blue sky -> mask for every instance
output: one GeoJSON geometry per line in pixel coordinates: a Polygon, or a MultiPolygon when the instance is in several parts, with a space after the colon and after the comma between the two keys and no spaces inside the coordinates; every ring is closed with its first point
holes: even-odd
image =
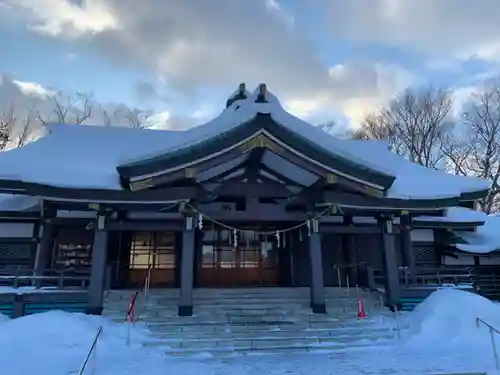
{"type": "Polygon", "coordinates": [[[252,0],[222,0],[211,2],[204,0],[142,0],[140,8],[134,0],[0,0],[0,36],[2,51],[0,73],[14,80],[39,84],[45,88],[92,92],[97,100],[153,109],[170,114],[178,122],[189,124],[207,119],[221,109],[225,98],[242,80],[253,86],[264,81],[293,113],[316,122],[338,119],[354,123],[410,85],[432,84],[443,85],[459,90],[479,85],[485,77],[494,77],[500,70],[500,4],[497,0],[375,0],[252,0]]]}

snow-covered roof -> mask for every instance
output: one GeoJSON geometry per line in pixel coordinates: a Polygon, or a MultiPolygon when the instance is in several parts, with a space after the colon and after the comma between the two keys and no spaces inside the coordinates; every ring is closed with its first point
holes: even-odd
{"type": "Polygon", "coordinates": [[[250,120],[260,113],[269,114],[273,120],[289,130],[326,151],[378,172],[397,177],[387,193],[388,198],[411,199],[434,199],[457,196],[461,194],[481,191],[489,188],[488,181],[448,174],[440,171],[434,171],[410,162],[388,150],[386,144],[380,142],[345,140],[335,137],[285,111],[275,96],[268,92],[266,94],[267,103],[256,103],[257,90],[246,99],[237,101],[208,123],[183,131],[148,130],[117,127],[62,125],[51,125],[49,133],[40,139],[21,148],[11,150],[0,154],[0,179],[17,180],[61,187],[113,189],[122,189],[116,167],[184,148],[214,137],[250,120]]]}
{"type": "Polygon", "coordinates": [[[0,194],[0,211],[38,211],[40,208],[40,200],[38,197],[22,195],[0,194]]]}
{"type": "Polygon", "coordinates": [[[451,243],[450,245],[463,252],[478,254],[486,254],[500,250],[500,215],[487,215],[486,213],[462,207],[451,207],[446,209],[443,217],[427,216],[420,216],[413,219],[414,222],[442,222],[459,224],[462,223],[479,223],[480,225],[476,227],[475,231],[455,230],[451,231],[455,239],[458,238],[462,243],[451,243]]]}
{"type": "Polygon", "coordinates": [[[420,222],[443,222],[450,223],[484,223],[488,219],[488,215],[483,212],[478,211],[463,207],[450,207],[445,209],[443,216],[420,216],[413,218],[413,221],[420,222]]]}

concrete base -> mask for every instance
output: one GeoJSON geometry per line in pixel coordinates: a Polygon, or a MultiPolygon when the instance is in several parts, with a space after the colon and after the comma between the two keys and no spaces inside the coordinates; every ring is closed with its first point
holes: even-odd
{"type": "Polygon", "coordinates": [[[187,306],[183,306],[179,305],[178,308],[178,316],[192,316],[193,314],[193,306],[191,305],[187,306]]]}
{"type": "Polygon", "coordinates": [[[101,307],[87,307],[86,312],[86,314],[91,315],[102,315],[103,309],[102,305],[101,307]]]}
{"type": "Polygon", "coordinates": [[[318,314],[326,314],[327,312],[325,303],[321,304],[312,303],[311,306],[313,313],[318,314]]]}

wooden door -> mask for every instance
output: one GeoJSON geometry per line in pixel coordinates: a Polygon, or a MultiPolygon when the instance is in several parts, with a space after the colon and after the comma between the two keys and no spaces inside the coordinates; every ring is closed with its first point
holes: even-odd
{"type": "Polygon", "coordinates": [[[234,246],[232,235],[228,230],[217,230],[210,229],[204,232],[204,236],[198,271],[198,287],[238,287],[261,286],[274,286],[279,284],[278,256],[275,244],[270,241],[265,241],[262,237],[251,232],[240,233],[237,246],[234,246]]]}
{"type": "Polygon", "coordinates": [[[175,232],[138,232],[134,234],[131,245],[129,268],[129,284],[131,287],[138,288],[142,287],[148,274],[148,268],[150,267],[150,288],[173,287],[176,283],[176,263],[175,232]]]}

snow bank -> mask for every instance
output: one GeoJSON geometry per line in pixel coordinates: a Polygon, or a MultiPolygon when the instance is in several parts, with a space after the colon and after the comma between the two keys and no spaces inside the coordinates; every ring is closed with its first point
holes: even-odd
{"type": "Polygon", "coordinates": [[[11,319],[11,318],[5,315],[0,313],[0,325],[1,325],[10,321],[11,319]]]}
{"type": "Polygon", "coordinates": [[[500,306],[483,297],[476,294],[454,289],[440,289],[431,294],[424,302],[417,306],[415,310],[407,315],[405,320],[407,344],[417,347],[440,348],[448,348],[453,351],[455,347],[464,346],[472,346],[486,350],[491,350],[489,329],[483,325],[477,326],[475,318],[479,317],[494,327],[500,328],[500,306]]]}
{"type": "Polygon", "coordinates": [[[49,368],[52,374],[66,374],[77,371],[84,360],[99,326],[103,327],[102,334],[98,342],[95,365],[100,371],[107,366],[117,362],[125,362],[141,357],[144,361],[149,356],[157,356],[157,352],[143,348],[142,343],[147,337],[147,330],[139,325],[133,330],[132,335],[131,345],[126,347],[127,328],[125,324],[114,323],[102,317],[67,313],[59,311],[53,311],[46,313],[33,315],[11,320],[3,320],[0,327],[0,360],[3,372],[13,374],[29,374],[48,373],[49,368]]]}

